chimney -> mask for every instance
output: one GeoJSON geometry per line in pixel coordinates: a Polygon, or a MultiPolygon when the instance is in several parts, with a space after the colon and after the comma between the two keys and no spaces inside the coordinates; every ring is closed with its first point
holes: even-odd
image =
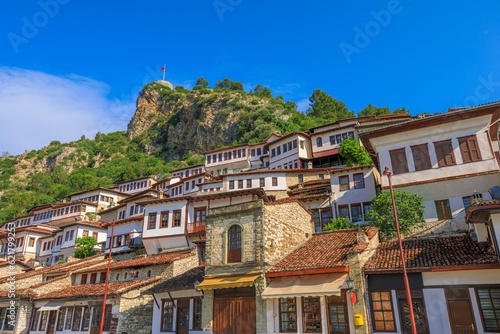
{"type": "Polygon", "coordinates": [[[357,232],[357,244],[368,243],[369,243],[369,239],[367,235],[363,230],[359,229],[357,232]]]}

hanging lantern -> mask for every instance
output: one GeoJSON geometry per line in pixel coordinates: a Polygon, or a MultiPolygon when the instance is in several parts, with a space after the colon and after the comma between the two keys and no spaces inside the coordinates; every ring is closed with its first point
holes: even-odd
{"type": "Polygon", "coordinates": [[[350,292],[350,299],[352,304],[355,304],[357,301],[357,296],[355,292],[350,292]]]}

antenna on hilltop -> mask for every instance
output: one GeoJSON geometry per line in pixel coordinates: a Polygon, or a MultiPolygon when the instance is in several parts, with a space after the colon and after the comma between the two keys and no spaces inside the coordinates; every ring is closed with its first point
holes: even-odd
{"type": "Polygon", "coordinates": [[[161,67],[160,72],[163,72],[163,75],[162,80],[165,81],[165,80],[166,64],[164,64],[162,68],[161,67]]]}

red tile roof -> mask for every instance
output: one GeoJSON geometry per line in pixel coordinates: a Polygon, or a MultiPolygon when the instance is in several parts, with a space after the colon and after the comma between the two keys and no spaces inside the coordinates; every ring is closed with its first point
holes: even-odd
{"type": "MultiPolygon", "coordinates": [[[[126,218],[115,220],[114,219],[114,224],[117,225],[125,223],[134,221],[138,221],[142,222],[144,218],[144,214],[138,214],[126,218]]],[[[112,225],[113,221],[111,222],[106,221],[102,221],[101,224],[102,227],[108,227],[112,225]]]]}
{"type": "MultiPolygon", "coordinates": [[[[487,265],[500,265],[499,259],[489,245],[480,244],[474,241],[467,235],[461,236],[437,237],[422,239],[407,239],[403,240],[403,248],[405,252],[407,269],[415,271],[423,271],[438,268],[443,269],[447,267],[487,265]]],[[[397,240],[380,243],[375,254],[364,264],[364,271],[402,271],[397,240]]]]}
{"type": "MultiPolygon", "coordinates": [[[[45,294],[34,299],[49,299],[72,298],[78,298],[92,296],[99,296],[104,295],[105,287],[105,283],[101,283],[97,284],[88,284],[71,286],[45,294]]],[[[155,277],[147,280],[137,280],[122,282],[115,282],[109,283],[108,290],[108,295],[118,295],[127,291],[160,281],[161,277],[155,277]]]]}
{"type": "MultiPolygon", "coordinates": [[[[37,293],[30,288],[27,288],[23,289],[18,289],[15,291],[16,297],[33,297],[37,295],[37,293]]],[[[8,298],[9,292],[10,291],[0,291],[0,299],[4,298],[8,298]]]]}
{"type": "MultiPolygon", "coordinates": [[[[103,254],[96,254],[96,255],[83,259],[73,260],[68,262],[47,267],[44,267],[40,269],[31,270],[26,272],[15,275],[16,280],[22,279],[38,275],[51,273],[50,274],[65,272],[68,272],[77,269],[81,267],[88,267],[94,264],[93,260],[100,257],[103,258],[103,254]]],[[[0,278],[0,283],[7,282],[7,277],[0,278]]]]}
{"type": "Polygon", "coordinates": [[[358,243],[357,238],[358,233],[365,233],[369,239],[373,238],[378,232],[377,228],[373,227],[369,227],[358,230],[356,229],[350,229],[325,232],[315,234],[300,247],[284,258],[268,271],[268,274],[284,272],[292,272],[314,270],[320,270],[336,268],[348,268],[347,255],[358,252],[364,251],[368,245],[367,243],[358,243]]]}
{"type": "MultiPolygon", "coordinates": [[[[143,257],[120,261],[113,261],[111,264],[111,269],[132,268],[148,266],[156,265],[161,264],[168,264],[181,259],[192,256],[196,256],[196,250],[191,248],[182,250],[169,252],[151,256],[149,257],[143,257]]],[[[100,271],[107,269],[107,263],[102,265],[86,269],[79,270],[74,273],[80,273],[100,271]]]]}

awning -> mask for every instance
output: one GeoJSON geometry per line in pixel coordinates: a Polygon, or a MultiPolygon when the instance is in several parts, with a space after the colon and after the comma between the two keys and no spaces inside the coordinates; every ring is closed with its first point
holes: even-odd
{"type": "Polygon", "coordinates": [[[40,311],[50,311],[57,310],[62,306],[64,305],[64,302],[62,301],[56,301],[52,302],[49,302],[38,309],[40,311]]]}
{"type": "Polygon", "coordinates": [[[294,276],[280,277],[274,278],[261,295],[262,298],[284,298],[291,297],[314,296],[329,296],[333,295],[340,296],[342,287],[347,277],[347,274],[343,273],[337,274],[326,274],[314,275],[294,276]]]}
{"type": "Polygon", "coordinates": [[[220,277],[208,278],[204,279],[197,287],[198,290],[208,290],[230,288],[243,287],[247,287],[252,286],[254,281],[261,275],[259,274],[251,274],[249,275],[240,275],[220,277]]]}

